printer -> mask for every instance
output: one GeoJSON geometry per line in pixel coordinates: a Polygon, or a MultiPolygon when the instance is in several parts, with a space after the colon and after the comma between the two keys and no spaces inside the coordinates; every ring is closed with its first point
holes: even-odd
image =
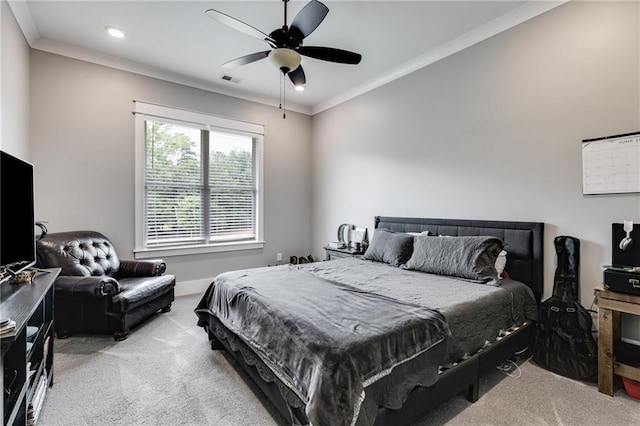
{"type": "Polygon", "coordinates": [[[612,265],[605,268],[603,282],[606,289],[617,292],[640,295],[640,225],[627,222],[628,223],[612,223],[612,265]]]}

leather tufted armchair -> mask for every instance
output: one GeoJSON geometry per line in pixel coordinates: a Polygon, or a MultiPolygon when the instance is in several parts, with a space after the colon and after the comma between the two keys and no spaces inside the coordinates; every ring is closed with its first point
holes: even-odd
{"type": "Polygon", "coordinates": [[[54,326],[58,338],[65,338],[75,333],[113,333],[116,340],[125,340],[131,328],[152,316],[158,311],[169,312],[174,298],[175,275],[165,274],[167,264],[162,260],[148,260],[142,261],[120,260],[110,240],[101,233],[93,231],[74,231],[44,234],[37,242],[36,246],[39,268],[63,268],[55,283],[54,298],[54,326]]]}

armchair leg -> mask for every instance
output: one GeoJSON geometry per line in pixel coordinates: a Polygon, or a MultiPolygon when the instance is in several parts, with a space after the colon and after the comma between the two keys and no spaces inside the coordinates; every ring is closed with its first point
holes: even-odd
{"type": "Polygon", "coordinates": [[[162,308],[160,312],[162,313],[166,313],[171,311],[171,303],[166,306],[162,308]]]}
{"type": "Polygon", "coordinates": [[[128,337],[128,331],[116,331],[118,332],[114,332],[114,340],[117,341],[122,341],[127,339],[128,337]]]}
{"type": "Polygon", "coordinates": [[[69,331],[65,330],[59,330],[61,331],[56,331],[56,337],[59,339],[66,339],[70,337],[71,335],[71,333],[69,331]]]}

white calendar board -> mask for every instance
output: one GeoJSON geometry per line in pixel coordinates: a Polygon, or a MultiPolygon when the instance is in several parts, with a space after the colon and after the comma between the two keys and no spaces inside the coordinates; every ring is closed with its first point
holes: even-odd
{"type": "Polygon", "coordinates": [[[583,140],[582,145],[583,183],[583,194],[631,193],[640,191],[640,133],[635,133],[601,138],[583,140]]]}

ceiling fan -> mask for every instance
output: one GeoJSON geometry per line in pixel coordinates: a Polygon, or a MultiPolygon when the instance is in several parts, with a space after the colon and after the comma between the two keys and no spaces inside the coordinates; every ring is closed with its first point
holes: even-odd
{"type": "Polygon", "coordinates": [[[241,21],[215,9],[208,9],[205,13],[210,17],[230,27],[253,37],[263,40],[270,45],[271,49],[246,55],[227,62],[222,66],[229,68],[245,65],[268,57],[276,64],[283,74],[288,75],[295,87],[302,87],[306,82],[304,70],[300,65],[301,55],[321,60],[345,64],[358,64],[361,60],[361,54],[335,48],[314,46],[303,46],[303,40],[317,28],[326,16],[329,10],[327,6],[316,0],[312,0],[303,7],[294,18],[290,25],[287,24],[287,4],[290,0],[282,0],[284,4],[284,23],[282,27],[278,28],[267,34],[241,21]]]}

